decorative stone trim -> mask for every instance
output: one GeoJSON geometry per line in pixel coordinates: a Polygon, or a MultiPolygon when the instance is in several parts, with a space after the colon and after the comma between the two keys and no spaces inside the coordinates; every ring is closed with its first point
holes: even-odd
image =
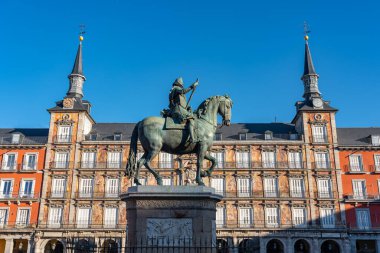
{"type": "MultiPolygon", "coordinates": [[[[178,208],[214,208],[215,204],[209,201],[204,200],[192,201],[170,200],[136,200],[136,204],[135,207],[138,208],[167,208],[171,207],[178,208]]],[[[133,208],[134,208],[133,202],[131,201],[127,201],[127,210],[133,208]]]]}
{"type": "Polygon", "coordinates": [[[271,146],[265,145],[265,146],[263,145],[261,146],[260,146],[259,150],[261,150],[263,152],[276,152],[277,150],[277,146],[271,146]]]}
{"type": "Polygon", "coordinates": [[[250,152],[250,146],[234,146],[233,149],[234,151],[239,152],[239,151],[242,152],[250,152]]]}

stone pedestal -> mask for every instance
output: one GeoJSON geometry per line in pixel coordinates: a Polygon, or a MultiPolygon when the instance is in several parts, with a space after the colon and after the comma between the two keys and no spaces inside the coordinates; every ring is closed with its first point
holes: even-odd
{"type": "Polygon", "coordinates": [[[216,194],[213,188],[201,186],[137,186],[128,188],[128,192],[120,197],[126,202],[127,212],[127,247],[140,247],[146,245],[150,247],[162,247],[167,248],[169,253],[170,247],[198,247],[201,245],[208,245],[210,248],[214,246],[216,241],[216,227],[215,223],[216,213],[216,203],[221,200],[222,196],[216,194]]]}

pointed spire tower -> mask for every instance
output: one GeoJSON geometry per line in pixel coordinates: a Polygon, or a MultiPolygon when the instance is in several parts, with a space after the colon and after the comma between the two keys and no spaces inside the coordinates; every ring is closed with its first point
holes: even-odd
{"type": "Polygon", "coordinates": [[[79,44],[74,64],[71,74],[68,76],[70,84],[69,89],[67,93],[67,97],[73,97],[80,98],[80,100],[83,96],[83,86],[84,82],[86,79],[84,75],[83,75],[82,54],[82,45],[83,37],[81,34],[79,37],[79,44]]]}
{"type": "Polygon", "coordinates": [[[305,99],[306,103],[311,105],[316,108],[322,108],[323,106],[323,101],[321,97],[321,94],[318,87],[318,81],[319,75],[316,73],[312,59],[308,41],[309,38],[308,35],[304,35],[305,43],[305,47],[304,68],[304,72],[301,78],[303,82],[304,88],[304,92],[303,96],[305,99]]]}

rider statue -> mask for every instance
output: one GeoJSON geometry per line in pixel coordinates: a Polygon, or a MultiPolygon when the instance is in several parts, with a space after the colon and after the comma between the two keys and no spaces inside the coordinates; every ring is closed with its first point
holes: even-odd
{"type": "MultiPolygon", "coordinates": [[[[181,122],[188,122],[189,129],[190,135],[190,142],[196,141],[194,134],[194,116],[190,106],[188,104],[185,94],[192,90],[194,91],[198,83],[198,79],[188,88],[184,88],[183,80],[179,76],[174,82],[170,91],[169,98],[169,112],[168,114],[172,117],[177,119],[181,122]]],[[[189,100],[190,102],[191,96],[189,100]]]]}

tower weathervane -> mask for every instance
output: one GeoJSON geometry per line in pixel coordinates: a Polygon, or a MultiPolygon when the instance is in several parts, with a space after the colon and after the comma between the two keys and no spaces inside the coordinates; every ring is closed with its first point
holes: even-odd
{"type": "Polygon", "coordinates": [[[305,20],[304,23],[304,38],[307,42],[309,38],[308,34],[312,31],[310,31],[310,28],[307,22],[305,20]]]}
{"type": "Polygon", "coordinates": [[[83,35],[85,34],[85,26],[84,24],[80,24],[79,27],[80,31],[79,32],[79,36],[80,44],[84,39],[83,35]]]}

